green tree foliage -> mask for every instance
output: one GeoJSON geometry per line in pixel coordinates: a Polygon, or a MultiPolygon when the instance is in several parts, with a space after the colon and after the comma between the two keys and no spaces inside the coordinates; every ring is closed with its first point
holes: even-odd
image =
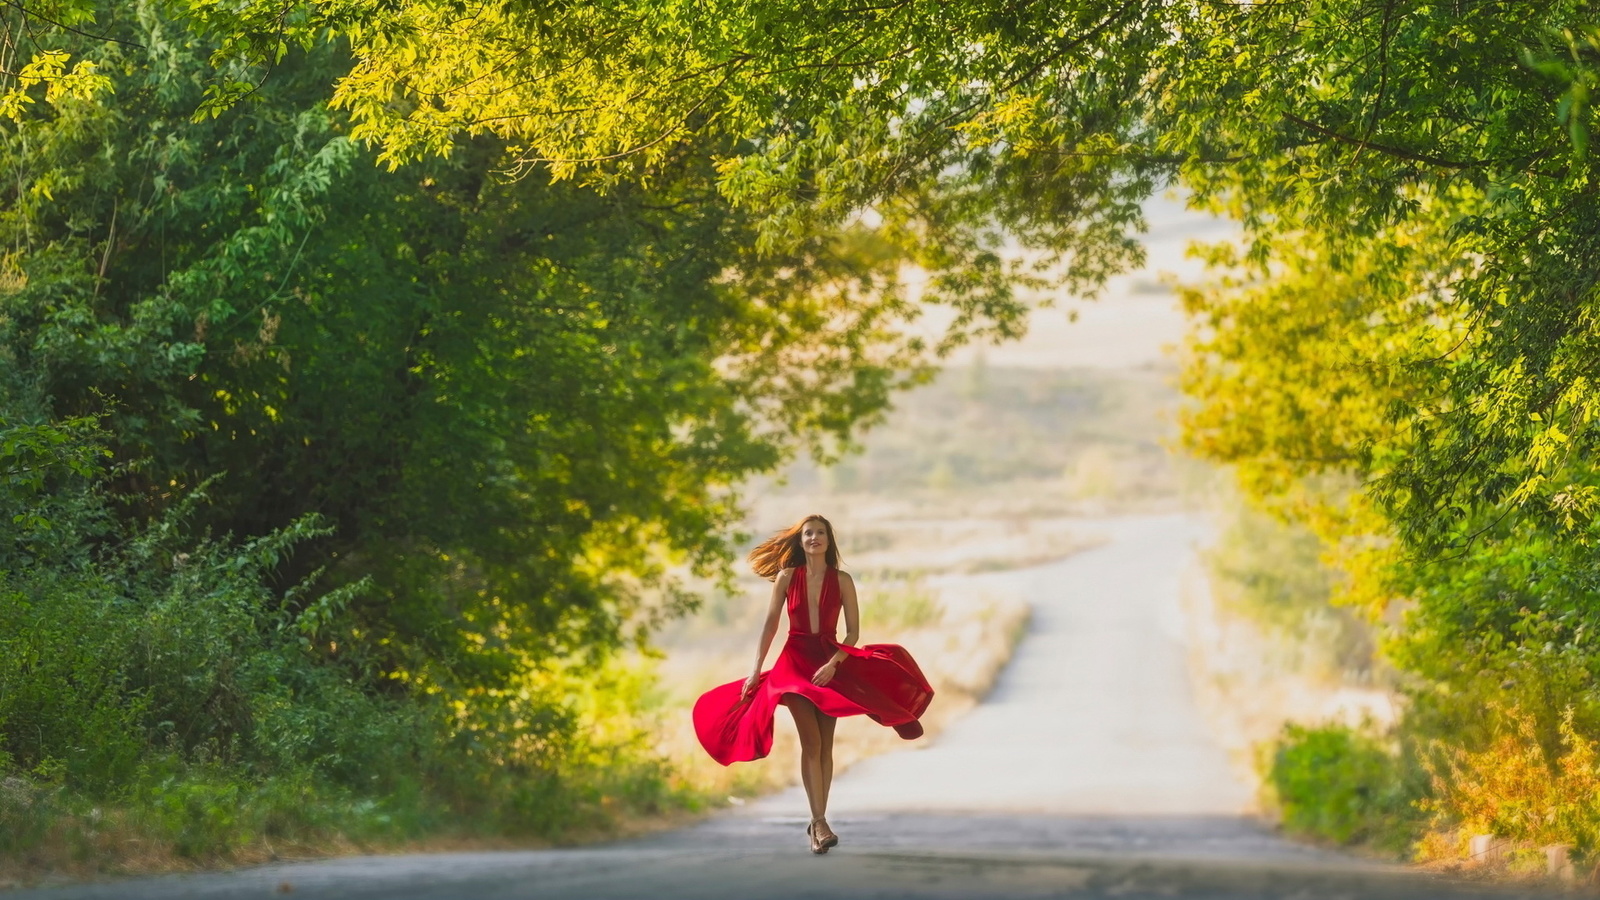
{"type": "Polygon", "coordinates": [[[455,157],[388,174],[371,165],[324,100],[341,58],[330,49],[284,60],[253,102],[200,122],[191,121],[207,70],[203,53],[152,4],[97,20],[123,43],[78,40],[120,72],[116,104],[66,103],[3,146],[14,190],[6,224],[13,278],[1,342],[14,376],[10,407],[38,419],[102,414],[119,471],[116,487],[129,513],[154,514],[205,479],[220,475],[197,521],[217,534],[262,535],[314,510],[336,529],[285,563],[285,583],[327,565],[328,584],[376,577],[348,620],[387,669],[426,679],[437,665],[470,682],[496,683],[524,650],[544,654],[609,643],[629,603],[618,573],[651,578],[663,568],[656,547],[708,566],[720,558],[733,507],[726,489],[744,473],[769,468],[808,436],[847,435],[922,358],[920,344],[897,331],[912,311],[894,292],[895,247],[866,226],[807,234],[783,254],[753,255],[750,222],[705,189],[711,174],[702,159],[662,160],[650,188],[620,188],[603,197],[582,187],[495,179],[503,151],[493,142],[463,145],[455,157]]]}
{"type": "MultiPolygon", "coordinates": [[[[1190,446],[1235,466],[1255,498],[1311,525],[1346,578],[1343,597],[1389,625],[1385,649],[1409,698],[1399,746],[1408,772],[1424,760],[1487,753],[1530,738],[1553,779],[1566,727],[1592,736],[1598,667],[1588,637],[1597,596],[1591,580],[1594,452],[1588,445],[1592,400],[1587,321],[1596,290],[1593,168],[1585,136],[1595,117],[1583,98],[1593,55],[1589,6],[1313,5],[1288,7],[1309,35],[1323,35],[1325,54],[1271,56],[1272,36],[1250,29],[1290,24],[1272,14],[1246,19],[1205,71],[1237,101],[1208,138],[1239,162],[1190,181],[1217,208],[1238,215],[1248,226],[1245,253],[1212,256],[1236,274],[1186,298],[1197,319],[1186,387],[1199,402],[1186,422],[1190,446]],[[1238,73],[1235,58],[1274,60],[1259,73],[1238,73]]],[[[1472,804],[1544,809],[1533,780],[1454,784],[1468,767],[1442,767],[1432,785],[1436,828],[1483,822],[1472,804]]],[[[1294,763],[1280,754],[1273,777],[1294,763]]],[[[1371,828],[1388,815],[1373,805],[1371,828]]]]}
{"type": "Polygon", "coordinates": [[[1148,67],[1127,63],[1157,50],[1166,37],[1158,3],[1022,8],[1002,4],[696,3],[589,3],[550,8],[513,3],[357,2],[185,4],[198,27],[221,37],[225,59],[266,83],[273,77],[268,62],[288,40],[310,44],[332,34],[348,42],[356,64],[337,84],[334,103],[350,111],[355,137],[375,143],[391,164],[452,151],[461,136],[491,133],[506,139],[509,167],[611,185],[642,178],[686,146],[716,163],[721,193],[760,215],[762,248],[785,248],[816,225],[846,220],[868,207],[913,248],[915,261],[945,273],[930,284],[934,296],[951,296],[967,316],[1006,301],[1006,272],[992,252],[1003,235],[1044,252],[1042,263],[1067,263],[1057,274],[1075,287],[1089,288],[1139,253],[1124,231],[1165,166],[1136,142],[1139,84],[1148,67]]]}
{"type": "Polygon", "coordinates": [[[1426,333],[1374,360],[1390,371],[1419,378],[1426,388],[1388,396],[1399,404],[1381,418],[1398,440],[1377,442],[1400,450],[1375,468],[1376,490],[1407,542],[1429,551],[1456,542],[1508,507],[1574,524],[1588,521],[1590,502],[1584,476],[1564,469],[1569,447],[1581,449],[1588,416],[1581,305],[1594,295],[1593,169],[1584,144],[1571,139],[1593,120],[1593,110],[1570,98],[1583,87],[1573,80],[1588,63],[1586,5],[1289,4],[1259,16],[1240,16],[1213,58],[1193,62],[1233,103],[1206,138],[1243,161],[1190,180],[1203,194],[1247,221],[1254,260],[1264,268],[1310,256],[1332,274],[1354,274],[1375,297],[1377,321],[1413,321],[1445,331],[1453,340],[1426,333]],[[1323,52],[1281,56],[1268,32],[1291,26],[1323,52]],[[1246,72],[1239,62],[1273,59],[1246,72]],[[1565,55],[1577,68],[1549,62],[1565,55]]]}
{"type": "MultiPolygon", "coordinates": [[[[595,824],[618,791],[648,809],[666,798],[665,778],[627,722],[644,693],[606,660],[639,626],[691,603],[668,574],[682,564],[706,574],[729,561],[739,481],[808,447],[827,453],[882,411],[894,389],[922,377],[937,353],[981,332],[1014,333],[1021,310],[982,223],[946,212],[973,203],[948,184],[918,185],[900,195],[910,212],[897,219],[808,220],[779,246],[761,248],[761,220],[718,193],[715,161],[680,146],[609,190],[503,177],[510,150],[498,134],[457,135],[448,154],[388,170],[352,134],[359,126],[329,101],[353,63],[345,48],[321,41],[284,50],[245,102],[220,105],[213,55],[227,50],[154,1],[7,11],[11,42],[67,63],[11,82],[32,100],[0,135],[0,513],[0,766],[75,792],[174,809],[170,833],[204,832],[230,792],[280,802],[307,783],[421,798],[415,809],[541,833],[595,824]],[[960,306],[947,329],[909,328],[922,307],[906,298],[896,277],[923,220],[949,240],[919,255],[939,282],[927,298],[960,306]],[[59,84],[78,68],[107,81],[59,84]]],[[[234,843],[182,838],[209,854],[234,843]]]]}
{"type": "MultiPolygon", "coordinates": [[[[1092,275],[1124,258],[1105,251],[1135,217],[1130,207],[1159,179],[1176,172],[1204,203],[1236,214],[1248,227],[1247,263],[1260,267],[1311,250],[1334,271],[1373,281],[1388,300],[1416,304],[1419,297],[1397,293],[1399,275],[1448,259],[1451,265],[1427,273],[1430,312],[1473,332],[1475,353],[1451,355],[1434,375],[1443,402],[1397,411],[1422,437],[1381,473],[1381,495],[1410,541],[1437,546],[1473,528],[1479,510],[1505,502],[1585,521],[1594,502],[1583,479],[1559,470],[1568,445],[1583,443],[1591,415],[1582,310],[1593,294],[1590,133],[1599,33],[1587,2],[1439,4],[1422,0],[1294,0],[1277,4],[1078,2],[1026,9],[984,3],[567,5],[557,9],[484,1],[462,16],[455,4],[418,0],[397,4],[341,2],[189,4],[196,23],[226,37],[229,59],[267,61],[281,41],[344,35],[358,63],[336,88],[361,137],[378,143],[392,161],[445,152],[459,135],[492,132],[508,139],[515,162],[608,183],[642,172],[691,138],[717,160],[726,195],[763,213],[769,245],[780,244],[799,216],[842,217],[869,205],[896,222],[903,188],[932,180],[950,185],[1024,242],[1083,251],[1079,275],[1092,275]],[[751,142],[735,148],[720,142],[729,133],[751,142]]],[[[1436,348],[1413,348],[1408,363],[1436,348]]]]}

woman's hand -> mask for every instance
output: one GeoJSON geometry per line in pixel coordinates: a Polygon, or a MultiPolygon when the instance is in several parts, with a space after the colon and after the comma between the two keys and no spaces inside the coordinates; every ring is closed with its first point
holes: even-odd
{"type": "Polygon", "coordinates": [[[755,690],[759,681],[760,673],[756,672],[751,674],[745,681],[741,693],[741,701],[749,698],[755,690]]]}
{"type": "Polygon", "coordinates": [[[812,683],[818,686],[823,686],[831,681],[835,673],[837,666],[837,662],[833,660],[829,660],[820,667],[811,679],[812,683]]]}

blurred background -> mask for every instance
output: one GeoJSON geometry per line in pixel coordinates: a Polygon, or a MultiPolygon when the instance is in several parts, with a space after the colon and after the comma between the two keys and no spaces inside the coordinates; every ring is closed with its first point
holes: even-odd
{"type": "MultiPolygon", "coordinates": [[[[1376,660],[1373,629],[1355,612],[1332,604],[1331,579],[1314,535],[1245,504],[1227,471],[1187,455],[1178,441],[1180,355],[1188,324],[1176,288],[1207,277],[1190,246],[1236,237],[1232,223],[1186,209],[1182,199],[1169,195],[1147,203],[1146,265],[1111,281],[1101,298],[1039,297],[1020,341],[959,349],[930,383],[908,390],[845,458],[825,466],[807,458],[748,486],[747,532],[760,538],[816,511],[830,518],[839,533],[844,562],[861,590],[863,641],[900,643],[914,651],[939,695],[927,722],[933,735],[982,700],[1030,627],[1026,581],[983,576],[1044,568],[1106,543],[1118,520],[1177,514],[1201,522],[1198,557],[1183,573],[1179,638],[1207,734],[1227,751],[1235,777],[1253,791],[1249,811],[1271,814],[1273,799],[1261,804],[1263,752],[1289,722],[1386,727],[1394,711],[1386,674],[1376,660]]],[[[665,750],[686,772],[735,803],[796,781],[799,761],[793,731],[781,711],[773,759],[725,770],[703,757],[686,715],[701,690],[746,673],[766,609],[767,584],[746,572],[731,592],[705,584],[704,606],[657,633],[665,750]]],[[[839,760],[846,766],[870,755],[908,749],[892,733],[865,720],[845,719],[839,726],[839,760]]],[[[1137,626],[1153,635],[1172,629],[1152,615],[1137,626]]],[[[1107,703],[1132,703],[1112,686],[1107,703]]]]}

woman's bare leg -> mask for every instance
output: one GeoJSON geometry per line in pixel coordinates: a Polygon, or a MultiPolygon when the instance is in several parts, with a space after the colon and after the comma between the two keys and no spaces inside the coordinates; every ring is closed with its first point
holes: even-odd
{"type": "MultiPolygon", "coordinates": [[[[819,738],[819,782],[818,786],[819,802],[815,805],[821,812],[813,812],[814,817],[820,818],[825,816],[830,794],[834,768],[833,759],[834,736],[837,719],[816,709],[819,738]]],[[[820,828],[820,836],[827,837],[835,834],[830,826],[824,821],[820,828]]]]}
{"type": "Polygon", "coordinates": [[[820,740],[819,744],[820,774],[819,790],[820,798],[820,808],[825,815],[829,799],[834,768],[833,751],[835,728],[838,720],[817,710],[817,720],[820,740]]]}
{"type": "Polygon", "coordinates": [[[788,707],[794,720],[801,745],[801,774],[813,820],[822,817],[825,812],[825,785],[821,760],[821,733],[819,723],[820,713],[812,702],[799,694],[788,694],[783,697],[784,704],[788,707]]]}

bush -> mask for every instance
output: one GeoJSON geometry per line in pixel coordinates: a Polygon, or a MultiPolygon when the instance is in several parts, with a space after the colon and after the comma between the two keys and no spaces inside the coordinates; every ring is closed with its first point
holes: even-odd
{"type": "Polygon", "coordinates": [[[1269,756],[1266,780],[1286,831],[1343,845],[1363,844],[1390,853],[1404,853],[1418,835],[1424,818],[1415,803],[1421,796],[1418,775],[1405,759],[1369,731],[1338,725],[1307,727],[1289,723],[1269,756]]]}
{"type": "Polygon", "coordinates": [[[1600,845],[1600,742],[1577,732],[1570,709],[1559,725],[1560,746],[1553,760],[1540,741],[1534,717],[1513,708],[1496,717],[1502,729],[1486,747],[1476,751],[1440,743],[1428,761],[1434,796],[1425,804],[1434,814],[1434,828],[1441,833],[1491,834],[1532,847],[1554,844],[1572,844],[1580,855],[1591,858],[1600,845]]]}
{"type": "MultiPolygon", "coordinates": [[[[354,629],[345,608],[362,583],[316,596],[303,587],[273,589],[269,581],[292,548],[327,531],[313,516],[255,540],[237,541],[189,533],[185,512],[206,499],[203,486],[148,527],[115,526],[95,474],[51,463],[55,470],[31,481],[9,478],[0,509],[12,526],[0,540],[0,863],[47,869],[116,866],[133,846],[146,861],[173,858],[208,862],[270,855],[271,848],[402,840],[432,833],[520,835],[551,839],[606,830],[622,815],[693,804],[651,748],[643,722],[651,684],[647,675],[602,654],[565,664],[528,665],[503,688],[464,687],[443,681],[408,683],[338,646],[354,629]]],[[[93,452],[93,434],[47,443],[37,427],[29,434],[51,450],[93,452]]],[[[16,468],[18,441],[0,442],[0,469],[16,468]]]]}

